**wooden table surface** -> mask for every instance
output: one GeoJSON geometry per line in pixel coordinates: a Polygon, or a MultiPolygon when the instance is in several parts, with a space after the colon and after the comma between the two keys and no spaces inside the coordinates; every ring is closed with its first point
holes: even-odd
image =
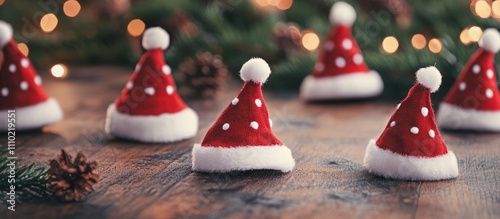
{"type": "Polygon", "coordinates": [[[103,130],[106,108],[118,95],[130,75],[131,69],[111,67],[87,67],[71,69],[71,76],[63,81],[44,76],[44,84],[48,92],[59,101],[65,114],[62,122],[45,127],[42,132],[18,133],[16,153],[27,161],[48,164],[48,159],[54,158],[63,147],[72,153],[83,151],[90,160],[97,160],[101,178],[94,191],[83,201],[78,203],[40,202],[17,203],[15,212],[0,208],[0,218],[221,218],[500,218],[500,134],[460,133],[441,132],[448,146],[457,155],[460,175],[457,179],[437,182],[415,182],[390,180],[370,175],[362,165],[366,145],[370,138],[376,137],[382,131],[396,104],[377,101],[319,104],[306,104],[297,100],[297,94],[271,94],[264,88],[266,103],[274,123],[273,131],[292,151],[297,164],[292,173],[284,174],[273,171],[254,171],[219,174],[196,173],[191,171],[191,151],[193,143],[200,142],[207,130],[222,111],[237,94],[239,86],[229,89],[215,100],[190,100],[186,102],[200,115],[200,126],[198,135],[192,139],[170,144],[149,144],[113,139],[106,135],[103,130]]]}

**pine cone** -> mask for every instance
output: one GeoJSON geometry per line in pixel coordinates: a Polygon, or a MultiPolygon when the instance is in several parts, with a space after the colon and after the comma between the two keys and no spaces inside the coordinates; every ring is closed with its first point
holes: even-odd
{"type": "Polygon", "coordinates": [[[198,53],[195,59],[189,58],[180,65],[180,69],[184,84],[187,91],[192,97],[214,97],[226,84],[230,76],[226,66],[223,62],[221,57],[217,55],[213,56],[210,52],[198,53]]]}
{"type": "Polygon", "coordinates": [[[273,30],[273,37],[274,39],[282,50],[286,52],[295,51],[299,51],[304,52],[306,51],[302,45],[302,36],[301,32],[299,28],[296,24],[290,23],[279,23],[277,24],[276,24],[273,30]]]}
{"type": "Polygon", "coordinates": [[[72,156],[68,154],[65,150],[61,150],[61,153],[57,159],[50,160],[50,167],[48,171],[49,177],[48,179],[49,183],[48,187],[51,192],[65,201],[80,201],[90,192],[94,190],[92,184],[98,183],[99,175],[93,171],[96,169],[97,165],[96,161],[88,162],[85,156],[80,151],[77,155],[73,162],[72,160],[72,156]]]}

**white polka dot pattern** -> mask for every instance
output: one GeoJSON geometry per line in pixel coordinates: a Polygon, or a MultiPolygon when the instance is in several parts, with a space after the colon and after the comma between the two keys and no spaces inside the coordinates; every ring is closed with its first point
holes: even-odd
{"type": "Polygon", "coordinates": [[[489,69],[487,72],[487,77],[491,79],[493,79],[494,75],[494,74],[493,70],[489,69]]]}
{"type": "Polygon", "coordinates": [[[168,65],[164,65],[162,68],[163,73],[167,75],[171,74],[171,69],[168,65]]]}
{"type": "Polygon", "coordinates": [[[27,58],[23,58],[21,61],[21,65],[23,68],[27,68],[29,65],[29,60],[27,58]]]}
{"type": "Polygon", "coordinates": [[[475,64],[472,69],[474,74],[479,74],[480,70],[481,72],[481,67],[477,64],[475,64]]]}
{"type": "Polygon", "coordinates": [[[335,63],[337,67],[341,68],[345,67],[346,63],[346,60],[344,58],[340,57],[339,57],[335,59],[335,63]]]}
{"type": "Polygon", "coordinates": [[[363,62],[363,56],[360,54],[355,54],[353,57],[353,62],[358,65],[362,64],[363,62]]]}
{"type": "Polygon", "coordinates": [[[421,113],[425,118],[427,116],[429,111],[428,108],[424,107],[422,107],[421,109],[421,113]]]}
{"type": "Polygon", "coordinates": [[[166,88],[166,91],[168,95],[169,95],[173,94],[174,90],[174,87],[170,85],[169,84],[166,88]]]}
{"type": "Polygon", "coordinates": [[[135,68],[135,71],[139,71],[141,69],[141,65],[139,64],[137,64],[135,68]]]}
{"type": "Polygon", "coordinates": [[[257,107],[261,107],[262,105],[262,103],[260,99],[255,99],[255,103],[257,107]]]}
{"type": "Polygon", "coordinates": [[[238,98],[234,98],[231,103],[232,105],[236,105],[239,101],[239,99],[238,98]]]}
{"type": "Polygon", "coordinates": [[[258,129],[259,125],[256,121],[254,121],[250,123],[250,127],[256,130],[258,129]]]}
{"type": "Polygon", "coordinates": [[[230,125],[228,123],[224,123],[226,124],[223,124],[222,129],[225,131],[229,129],[230,125]]]}
{"type": "Polygon", "coordinates": [[[128,81],[126,85],[127,89],[132,89],[133,87],[133,83],[130,81],[128,81]]]}
{"type": "Polygon", "coordinates": [[[273,127],[273,122],[269,117],[269,121],[270,127],[273,127]]]}
{"type": "Polygon", "coordinates": [[[10,64],[9,66],[9,70],[11,73],[15,73],[17,69],[16,65],[14,64],[10,64]]]}
{"type": "Polygon", "coordinates": [[[2,96],[6,97],[7,95],[8,97],[9,92],[8,88],[5,87],[1,89],[1,92],[2,96]]]}
{"type": "Polygon", "coordinates": [[[466,84],[465,82],[461,82],[459,85],[459,90],[464,91],[465,90],[467,85],[466,84]]]}
{"type": "Polygon", "coordinates": [[[154,95],[155,93],[155,89],[152,87],[149,87],[145,88],[144,92],[149,95],[154,95]]]}
{"type": "Polygon", "coordinates": [[[428,133],[431,138],[434,138],[435,136],[435,131],[431,129],[431,131],[430,129],[428,133]]]}
{"type": "Polygon", "coordinates": [[[349,39],[344,39],[342,43],[342,47],[346,50],[350,50],[352,47],[352,41],[349,39]]]}
{"type": "Polygon", "coordinates": [[[330,41],[327,41],[324,46],[324,48],[328,51],[332,51],[334,48],[334,43],[330,41]]]}
{"type": "Polygon", "coordinates": [[[390,127],[393,127],[397,124],[395,123],[397,122],[393,121],[390,123],[390,127]]]}
{"type": "Polygon", "coordinates": [[[22,89],[24,91],[28,89],[28,83],[26,81],[22,81],[20,84],[21,91],[22,89]]]}
{"type": "Polygon", "coordinates": [[[411,133],[414,134],[418,134],[419,133],[419,129],[416,127],[412,127],[410,130],[411,133]]]}
{"type": "Polygon", "coordinates": [[[486,97],[488,98],[492,98],[493,96],[493,91],[492,90],[488,88],[485,93],[486,97]]]}
{"type": "Polygon", "coordinates": [[[37,75],[36,77],[35,75],[34,81],[36,85],[41,85],[42,83],[41,77],[37,75]]]}

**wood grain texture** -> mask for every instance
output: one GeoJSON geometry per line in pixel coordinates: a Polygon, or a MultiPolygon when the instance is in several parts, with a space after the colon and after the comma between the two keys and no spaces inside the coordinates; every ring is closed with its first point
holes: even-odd
{"type": "Polygon", "coordinates": [[[6,210],[4,204],[0,208],[0,218],[346,218],[500,218],[500,134],[454,133],[442,132],[449,148],[455,152],[459,161],[460,175],[458,179],[438,182],[414,182],[390,180],[370,175],[361,164],[368,139],[377,137],[383,129],[396,104],[370,101],[359,102],[306,104],[297,100],[296,94],[271,94],[265,91],[265,97],[274,126],[275,133],[292,151],[297,163],[293,172],[286,174],[274,171],[253,171],[218,174],[195,173],[191,171],[191,151],[193,143],[200,142],[207,130],[222,111],[237,94],[240,85],[235,85],[214,100],[193,100],[187,102],[201,116],[199,134],[192,139],[170,144],[150,144],[112,139],[104,133],[103,126],[107,106],[114,101],[130,75],[131,69],[108,67],[75,68],[68,79],[60,80],[44,77],[44,84],[50,94],[59,100],[65,113],[64,121],[46,127],[42,130],[18,134],[17,154],[27,161],[45,164],[63,148],[73,153],[83,151],[89,159],[99,161],[98,171],[102,175],[95,192],[79,203],[39,202],[26,202],[17,204],[15,213],[6,210]]]}

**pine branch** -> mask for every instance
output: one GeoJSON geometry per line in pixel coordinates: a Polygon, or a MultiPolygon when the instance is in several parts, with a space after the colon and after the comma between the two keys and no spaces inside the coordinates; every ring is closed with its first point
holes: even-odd
{"type": "MultiPolygon", "coordinates": [[[[34,164],[22,165],[19,164],[21,160],[17,158],[16,163],[15,183],[13,184],[15,187],[15,192],[17,200],[24,200],[33,198],[37,198],[41,199],[50,197],[51,193],[47,189],[47,170],[45,167],[34,164]]],[[[8,149],[4,148],[0,148],[0,178],[2,179],[0,182],[0,193],[2,197],[2,200],[7,200],[7,193],[9,193],[11,184],[7,180],[10,173],[10,167],[6,165],[12,161],[8,159],[8,149]]]]}

